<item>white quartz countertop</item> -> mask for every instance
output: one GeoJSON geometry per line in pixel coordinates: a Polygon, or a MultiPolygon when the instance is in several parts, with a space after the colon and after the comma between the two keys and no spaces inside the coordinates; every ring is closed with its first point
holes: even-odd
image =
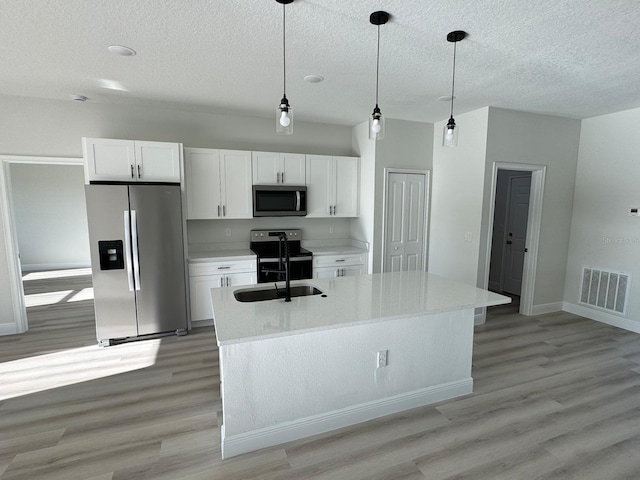
{"type": "Polygon", "coordinates": [[[314,331],[345,327],[358,324],[376,322],[427,314],[510,303],[510,298],[424,272],[401,272],[397,273],[381,273],[357,276],[294,281],[292,285],[313,285],[320,289],[326,297],[321,295],[294,297],[287,303],[283,299],[241,303],[235,299],[234,292],[238,290],[271,288],[274,284],[262,284],[253,286],[216,288],[211,291],[215,327],[218,346],[234,344],[262,339],[282,337],[314,331]]]}
{"type": "Polygon", "coordinates": [[[306,246],[305,248],[313,253],[313,255],[346,255],[367,253],[368,250],[357,247],[350,245],[335,245],[331,246],[314,246],[310,247],[306,246]]]}
{"type": "Polygon", "coordinates": [[[189,253],[188,258],[188,263],[198,263],[210,261],[217,261],[223,258],[230,261],[235,260],[247,260],[256,258],[256,255],[249,249],[240,249],[236,250],[218,250],[197,252],[189,253]]]}

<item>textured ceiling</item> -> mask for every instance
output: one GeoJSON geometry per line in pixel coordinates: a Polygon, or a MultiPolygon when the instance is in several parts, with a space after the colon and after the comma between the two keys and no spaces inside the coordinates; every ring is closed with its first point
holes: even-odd
{"type": "MultiPolygon", "coordinates": [[[[298,120],[354,125],[366,120],[375,103],[376,28],[369,23],[369,14],[384,9],[393,16],[388,24],[381,26],[380,107],[388,118],[433,122],[447,118],[449,105],[437,99],[450,93],[453,45],[445,41],[447,32],[459,29],[468,31],[468,37],[458,45],[455,112],[460,113],[487,105],[574,118],[584,118],[640,106],[640,1],[636,0],[385,0],[296,0],[287,7],[287,93],[298,120]],[[308,73],[325,76],[323,83],[313,84],[302,81],[308,73]]],[[[70,100],[72,94],[81,94],[98,103],[126,103],[211,112],[272,116],[282,95],[282,6],[273,0],[0,0],[0,94],[70,100]],[[119,57],[106,50],[112,44],[128,45],[139,53],[134,57],[119,57]]]]}

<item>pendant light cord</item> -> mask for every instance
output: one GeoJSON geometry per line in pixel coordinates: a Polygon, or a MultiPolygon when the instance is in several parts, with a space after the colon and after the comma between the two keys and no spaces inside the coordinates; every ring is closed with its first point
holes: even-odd
{"type": "Polygon", "coordinates": [[[286,97],[286,6],[283,2],[283,96],[286,97]]]}
{"type": "Polygon", "coordinates": [[[376,73],[376,108],[378,105],[378,100],[379,80],[379,67],[380,45],[380,25],[377,25],[377,52],[376,73]]]}
{"type": "Polygon", "coordinates": [[[451,119],[453,116],[453,109],[454,95],[455,81],[455,77],[456,57],[457,41],[455,41],[454,44],[454,49],[453,68],[452,83],[451,104],[451,115],[450,113],[451,119]]]}

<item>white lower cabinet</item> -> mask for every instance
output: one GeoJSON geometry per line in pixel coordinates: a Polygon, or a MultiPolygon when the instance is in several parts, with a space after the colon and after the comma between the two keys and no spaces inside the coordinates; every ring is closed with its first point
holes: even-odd
{"type": "Polygon", "coordinates": [[[257,264],[255,259],[245,260],[226,260],[222,258],[214,261],[194,263],[189,265],[191,321],[212,320],[213,316],[211,301],[211,289],[232,286],[251,285],[257,283],[257,264]]]}
{"type": "Polygon", "coordinates": [[[349,254],[345,255],[330,255],[314,256],[313,261],[313,278],[327,278],[362,275],[366,273],[365,258],[365,254],[349,254]]]}

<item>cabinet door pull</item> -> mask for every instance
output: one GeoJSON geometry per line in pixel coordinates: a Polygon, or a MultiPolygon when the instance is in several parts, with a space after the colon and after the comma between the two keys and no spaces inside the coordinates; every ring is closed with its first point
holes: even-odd
{"type": "Polygon", "coordinates": [[[134,165],[132,164],[130,165],[131,171],[131,177],[132,179],[135,178],[134,169],[134,165]]]}
{"type": "Polygon", "coordinates": [[[281,172],[281,183],[283,183],[284,185],[285,181],[285,172],[281,172]]]}
{"type": "Polygon", "coordinates": [[[221,208],[219,204],[217,208],[217,214],[219,218],[221,215],[221,208]]]}
{"type": "Polygon", "coordinates": [[[226,277],[226,285],[228,288],[229,284],[229,277],[226,277]]]}
{"type": "Polygon", "coordinates": [[[221,277],[220,280],[220,287],[221,287],[225,286],[223,285],[224,277],[221,277]]]}
{"type": "Polygon", "coordinates": [[[277,172],[277,182],[275,182],[279,184],[280,182],[280,172],[277,172]]]}
{"type": "Polygon", "coordinates": [[[226,217],[226,205],[223,205],[222,210],[223,208],[223,217],[226,217]]]}
{"type": "Polygon", "coordinates": [[[141,165],[138,165],[137,167],[138,173],[138,177],[140,180],[141,176],[141,165]]]}

